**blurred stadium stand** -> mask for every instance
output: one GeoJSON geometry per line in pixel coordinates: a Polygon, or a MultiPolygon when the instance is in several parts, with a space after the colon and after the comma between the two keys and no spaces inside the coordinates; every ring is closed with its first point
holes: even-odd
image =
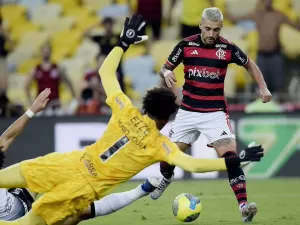
{"type": "MultiPolygon", "coordinates": [[[[76,90],[79,91],[85,68],[95,66],[95,59],[99,52],[96,45],[92,42],[84,38],[83,33],[85,29],[107,16],[115,17],[116,22],[115,31],[119,32],[124,18],[129,12],[129,8],[136,8],[136,1],[132,0],[129,7],[126,0],[48,0],[3,0],[1,7],[1,12],[6,27],[11,37],[16,44],[8,56],[7,61],[10,73],[9,80],[8,98],[12,101],[27,105],[23,90],[24,80],[39,60],[39,48],[49,40],[53,49],[52,59],[65,68],[76,90]]],[[[126,87],[128,87],[128,93],[133,93],[140,96],[147,87],[134,87],[143,81],[137,81],[136,73],[144,69],[133,69],[134,65],[144,67],[143,63],[138,64],[134,63],[134,59],[147,55],[146,63],[149,68],[153,63],[153,68],[157,73],[167,56],[179,39],[179,23],[182,6],[180,1],[173,7],[170,26],[166,23],[171,0],[163,0],[163,26],[162,39],[151,44],[150,49],[142,45],[133,47],[125,54],[124,63],[126,70],[126,87]]],[[[239,45],[255,61],[257,49],[257,32],[251,24],[234,25],[226,20],[222,35],[239,45]]],[[[226,95],[231,98],[237,97],[237,90],[242,90],[242,97],[251,81],[245,70],[234,65],[230,65],[226,83],[226,95]]],[[[300,32],[288,26],[283,26],[280,33],[281,40],[286,56],[292,60],[298,58],[300,54],[300,32]]],[[[254,11],[257,6],[257,0],[216,0],[214,4],[222,10],[226,10],[230,13],[242,15],[254,11]]],[[[274,0],[275,8],[287,15],[292,20],[296,22],[300,15],[300,0],[274,0]]],[[[70,95],[65,88],[61,88],[62,95],[62,101],[66,104],[72,100],[70,95]]],[[[176,75],[179,81],[178,85],[183,84],[183,74],[182,69],[180,65],[176,70],[176,75]]],[[[101,26],[93,31],[97,33],[102,33],[101,26]]],[[[199,4],[204,4],[206,0],[200,0],[199,4]]],[[[149,82],[156,82],[151,78],[149,82]]]]}

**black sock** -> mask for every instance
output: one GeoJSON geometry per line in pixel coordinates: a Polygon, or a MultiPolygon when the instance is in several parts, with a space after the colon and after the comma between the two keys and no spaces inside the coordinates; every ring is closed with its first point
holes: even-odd
{"type": "Polygon", "coordinates": [[[163,176],[167,179],[170,179],[173,175],[173,171],[174,173],[175,166],[169,165],[169,164],[165,162],[161,162],[160,165],[160,171],[163,176]]]}
{"type": "MultiPolygon", "coordinates": [[[[247,203],[247,199],[246,182],[245,176],[243,171],[240,166],[239,166],[232,168],[228,168],[228,177],[230,185],[235,195],[239,205],[246,203],[247,203]]],[[[236,153],[234,152],[226,152],[223,156],[224,158],[237,157],[238,157],[236,153]]]]}

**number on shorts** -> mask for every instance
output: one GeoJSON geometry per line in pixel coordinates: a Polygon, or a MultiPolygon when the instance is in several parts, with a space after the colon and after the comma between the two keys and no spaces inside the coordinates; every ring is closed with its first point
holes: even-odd
{"type": "Polygon", "coordinates": [[[100,155],[101,160],[105,162],[106,161],[111,157],[124,146],[129,142],[129,139],[125,136],[124,136],[118,140],[110,147],[105,152],[100,155]]]}

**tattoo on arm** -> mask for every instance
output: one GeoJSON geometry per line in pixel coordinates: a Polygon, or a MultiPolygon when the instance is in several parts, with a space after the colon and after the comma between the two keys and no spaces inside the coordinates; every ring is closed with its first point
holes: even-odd
{"type": "Polygon", "coordinates": [[[232,144],[233,139],[231,138],[223,138],[225,139],[221,139],[214,142],[213,145],[214,148],[225,147],[230,146],[228,145],[232,144]]]}

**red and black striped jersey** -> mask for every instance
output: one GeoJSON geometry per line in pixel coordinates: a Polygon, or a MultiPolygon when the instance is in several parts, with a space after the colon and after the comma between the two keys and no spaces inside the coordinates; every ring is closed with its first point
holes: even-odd
{"type": "Polygon", "coordinates": [[[183,88],[183,97],[181,105],[181,108],[185,110],[199,112],[211,112],[225,110],[227,109],[224,93],[224,82],[228,66],[231,62],[244,67],[249,61],[248,57],[239,47],[220,36],[216,41],[214,45],[210,46],[206,45],[202,42],[200,34],[196,34],[182,40],[176,45],[166,62],[169,67],[173,68],[177,67],[180,63],[184,63],[185,82],[183,88]]]}

